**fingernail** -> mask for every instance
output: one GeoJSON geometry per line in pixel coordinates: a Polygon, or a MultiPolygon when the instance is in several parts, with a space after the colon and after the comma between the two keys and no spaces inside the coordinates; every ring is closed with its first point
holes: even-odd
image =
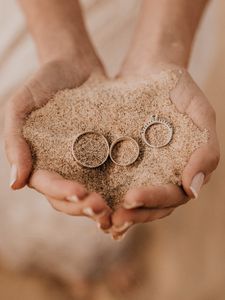
{"type": "Polygon", "coordinates": [[[191,190],[196,200],[197,197],[198,198],[199,193],[204,182],[205,175],[201,172],[194,176],[194,177],[192,181],[190,186],[190,190],[191,190]]]}
{"type": "Polygon", "coordinates": [[[96,217],[100,218],[106,215],[108,212],[107,210],[104,210],[98,213],[95,213],[91,207],[87,207],[83,208],[82,212],[88,216],[92,217],[96,217]]]}
{"type": "Polygon", "coordinates": [[[135,202],[131,203],[124,202],[123,205],[123,206],[125,209],[129,209],[136,208],[144,206],[144,203],[139,202],[135,202]]]}
{"type": "Polygon", "coordinates": [[[111,238],[116,241],[122,241],[125,237],[127,233],[126,231],[125,233],[124,233],[120,235],[112,235],[111,238]]]}
{"type": "Polygon", "coordinates": [[[67,200],[71,202],[76,203],[80,201],[79,197],[77,195],[74,195],[66,197],[66,201],[67,200]]]}
{"type": "Polygon", "coordinates": [[[133,222],[125,222],[125,223],[119,226],[114,225],[113,228],[115,231],[119,233],[124,231],[125,230],[126,230],[134,224],[133,222]]]}
{"type": "Polygon", "coordinates": [[[15,164],[14,163],[11,167],[10,178],[10,182],[9,184],[11,188],[16,181],[17,179],[17,168],[15,164]]]}
{"type": "Polygon", "coordinates": [[[82,212],[86,215],[92,217],[96,216],[95,215],[95,214],[92,208],[90,207],[86,207],[82,209],[82,212]]]}

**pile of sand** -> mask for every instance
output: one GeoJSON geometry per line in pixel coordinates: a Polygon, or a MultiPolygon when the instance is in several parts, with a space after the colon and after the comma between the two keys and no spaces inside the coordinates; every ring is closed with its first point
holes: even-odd
{"type": "MultiPolygon", "coordinates": [[[[101,193],[110,205],[114,205],[120,202],[125,192],[132,187],[171,183],[181,185],[181,174],[191,155],[201,144],[207,142],[208,134],[206,130],[201,131],[186,114],[180,113],[170,99],[170,92],[176,85],[179,79],[177,73],[169,71],[161,73],[156,79],[126,81],[121,79],[111,80],[105,78],[101,75],[94,75],[84,84],[80,87],[75,89],[59,91],[45,106],[34,111],[28,116],[23,129],[23,133],[31,148],[34,165],[34,169],[45,169],[58,172],[67,179],[73,179],[86,185],[89,190],[94,190],[101,193]],[[135,163],[126,167],[116,165],[109,158],[101,167],[90,169],[82,167],[75,161],[71,152],[71,148],[75,135],[88,130],[101,133],[105,136],[110,144],[121,136],[129,136],[135,139],[140,147],[140,154],[135,163]],[[171,123],[174,130],[172,141],[166,146],[162,148],[149,148],[142,140],[140,134],[142,127],[151,114],[157,114],[171,123]]],[[[168,133],[161,125],[153,126],[149,133],[150,138],[161,143],[168,133]]],[[[127,157],[121,151],[125,151],[127,147],[123,147],[119,150],[121,155],[127,157]]]]}

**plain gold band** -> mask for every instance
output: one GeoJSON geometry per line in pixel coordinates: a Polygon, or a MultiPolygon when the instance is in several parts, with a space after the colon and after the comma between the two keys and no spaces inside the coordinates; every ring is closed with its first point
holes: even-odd
{"type": "Polygon", "coordinates": [[[104,164],[108,158],[109,154],[109,145],[108,141],[103,134],[93,131],[86,131],[77,135],[73,141],[72,146],[72,155],[75,160],[80,166],[88,168],[96,168],[104,164]],[[97,165],[89,165],[82,162],[77,158],[74,152],[74,146],[75,144],[81,136],[86,135],[88,134],[94,134],[98,135],[102,137],[104,141],[106,146],[107,146],[107,151],[105,156],[103,160],[97,165]]]}
{"type": "Polygon", "coordinates": [[[121,137],[117,139],[111,144],[109,152],[110,159],[117,165],[120,166],[128,166],[132,164],[136,161],[139,156],[140,152],[140,148],[138,143],[132,138],[128,136],[124,136],[122,137],[121,137]],[[115,146],[117,144],[122,141],[131,141],[135,144],[137,152],[135,158],[127,164],[121,164],[116,161],[113,157],[112,153],[113,149],[115,146]]]}

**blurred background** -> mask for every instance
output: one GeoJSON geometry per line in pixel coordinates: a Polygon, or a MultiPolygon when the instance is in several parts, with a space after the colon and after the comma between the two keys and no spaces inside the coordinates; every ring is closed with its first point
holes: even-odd
{"type": "MultiPolygon", "coordinates": [[[[206,94],[217,112],[217,123],[222,155],[220,165],[208,185],[203,188],[200,198],[178,209],[168,218],[133,230],[123,242],[117,243],[98,231],[90,220],[63,216],[53,210],[40,195],[27,189],[15,193],[8,188],[9,168],[4,154],[2,141],[3,107],[7,100],[29,75],[37,69],[38,65],[34,44],[26,30],[23,16],[15,0],[0,0],[0,179],[0,298],[6,300],[49,300],[86,299],[111,300],[116,299],[165,300],[225,300],[225,165],[224,161],[225,147],[225,86],[224,82],[225,76],[225,4],[224,0],[212,0],[206,12],[196,37],[190,68],[191,74],[206,94]]],[[[83,0],[82,3],[87,24],[94,42],[111,76],[116,73],[128,47],[137,17],[140,0],[83,0]]]]}

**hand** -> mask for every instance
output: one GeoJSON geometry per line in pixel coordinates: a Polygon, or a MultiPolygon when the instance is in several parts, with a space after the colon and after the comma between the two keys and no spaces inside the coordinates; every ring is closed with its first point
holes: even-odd
{"type": "Polygon", "coordinates": [[[58,90],[80,86],[89,76],[92,71],[96,69],[103,70],[98,62],[93,66],[87,65],[86,69],[79,61],[74,63],[72,60],[62,60],[52,61],[44,64],[40,69],[16,94],[7,104],[5,114],[5,128],[4,132],[6,153],[9,161],[12,167],[11,180],[10,184],[11,188],[15,190],[23,187],[27,184],[41,193],[45,195],[51,205],[57,210],[70,215],[86,215],[96,220],[103,229],[110,227],[110,216],[111,210],[105,203],[101,196],[94,192],[90,193],[86,190],[84,186],[76,182],[64,179],[58,174],[39,169],[30,176],[32,168],[32,160],[29,147],[22,135],[21,130],[25,119],[31,111],[44,105],[58,90]]]}
{"type": "MultiPolygon", "coordinates": [[[[207,99],[186,70],[183,69],[181,78],[176,87],[171,93],[171,99],[179,111],[188,115],[199,128],[208,130],[210,135],[208,143],[203,145],[194,152],[184,170],[182,176],[182,188],[172,184],[161,186],[152,186],[129,190],[125,196],[123,207],[119,208],[113,215],[112,220],[113,225],[112,234],[115,238],[121,238],[130,227],[135,224],[149,222],[165,217],[171,214],[176,207],[186,203],[189,199],[198,197],[202,185],[206,183],[217,166],[219,161],[219,145],[216,132],[216,117],[213,109],[207,99]]],[[[177,69],[177,67],[169,66],[170,69],[177,69]]],[[[161,71],[157,69],[157,72],[161,71]]]]}

